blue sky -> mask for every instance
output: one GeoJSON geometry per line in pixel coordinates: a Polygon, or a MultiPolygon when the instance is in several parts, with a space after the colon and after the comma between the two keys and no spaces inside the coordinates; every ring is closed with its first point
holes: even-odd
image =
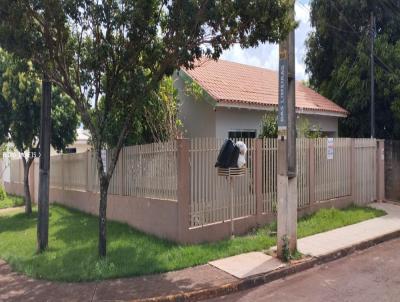
{"type": "MultiPolygon", "coordinates": [[[[241,49],[239,45],[235,45],[229,50],[224,52],[221,58],[227,60],[250,65],[276,70],[278,69],[278,45],[270,44],[263,44],[256,48],[241,49]]],[[[311,30],[311,26],[309,22],[309,0],[297,0],[295,5],[296,19],[299,23],[298,27],[295,34],[296,72],[296,78],[299,80],[308,79],[305,70],[304,58],[306,53],[304,44],[308,34],[311,30]]]]}

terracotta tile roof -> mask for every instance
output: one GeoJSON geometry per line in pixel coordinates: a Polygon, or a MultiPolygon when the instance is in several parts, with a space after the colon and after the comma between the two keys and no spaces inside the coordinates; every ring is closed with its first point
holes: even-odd
{"type": "MultiPolygon", "coordinates": [[[[204,89],[219,103],[240,105],[277,106],[278,96],[278,73],[275,71],[222,60],[202,60],[197,63],[195,69],[184,69],[184,71],[204,89]]],[[[323,111],[329,113],[334,113],[347,116],[348,112],[330,100],[326,98],[299,82],[296,82],[296,108],[299,110],[304,110],[323,111]]]]}

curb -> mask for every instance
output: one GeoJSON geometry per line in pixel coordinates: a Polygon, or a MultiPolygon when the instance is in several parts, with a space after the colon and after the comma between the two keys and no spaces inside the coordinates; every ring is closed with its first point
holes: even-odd
{"type": "Polygon", "coordinates": [[[400,237],[400,230],[383,235],[370,240],[358,243],[350,247],[339,250],[319,257],[315,257],[300,263],[295,264],[266,273],[250,277],[220,286],[188,292],[181,292],[177,294],[143,299],[139,299],[131,300],[131,302],[177,302],[196,301],[214,298],[249,289],[301,272],[309,269],[315,266],[330,262],[352,254],[357,251],[360,251],[384,242],[400,237]]]}

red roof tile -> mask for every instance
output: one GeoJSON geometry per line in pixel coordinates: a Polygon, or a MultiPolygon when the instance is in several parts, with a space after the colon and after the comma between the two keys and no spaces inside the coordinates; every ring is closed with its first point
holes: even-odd
{"type": "MultiPolygon", "coordinates": [[[[221,60],[216,61],[212,60],[204,60],[195,65],[195,69],[184,69],[184,71],[215,99],[218,103],[231,103],[264,106],[277,106],[278,96],[278,73],[274,71],[262,68],[221,60]]],[[[296,108],[302,110],[311,110],[342,114],[347,116],[348,112],[330,100],[326,98],[299,82],[296,82],[296,108]]]]}

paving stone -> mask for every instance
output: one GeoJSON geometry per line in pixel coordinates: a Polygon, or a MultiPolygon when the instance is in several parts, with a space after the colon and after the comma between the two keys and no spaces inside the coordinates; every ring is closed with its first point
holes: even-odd
{"type": "Polygon", "coordinates": [[[210,264],[238,278],[244,278],[272,271],[284,266],[284,264],[276,258],[272,257],[261,252],[252,252],[243,254],[214,261],[210,262],[210,264]]]}

